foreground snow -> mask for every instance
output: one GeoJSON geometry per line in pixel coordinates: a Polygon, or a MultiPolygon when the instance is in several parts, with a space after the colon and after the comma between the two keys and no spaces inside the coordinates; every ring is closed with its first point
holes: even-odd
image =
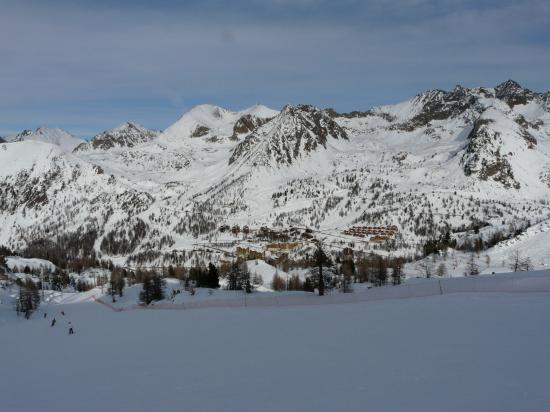
{"type": "Polygon", "coordinates": [[[45,306],[49,317],[57,313],[58,324],[52,329],[39,313],[28,321],[18,318],[4,305],[0,305],[0,364],[1,410],[81,411],[222,410],[249,411],[268,410],[288,410],[489,411],[541,411],[550,409],[550,395],[546,388],[550,373],[550,359],[548,355],[550,304],[549,294],[462,294],[355,304],[300,307],[209,309],[198,311],[154,311],[138,310],[116,313],[94,303],[45,306]],[[76,335],[68,337],[67,321],[75,325],[76,335]]]}

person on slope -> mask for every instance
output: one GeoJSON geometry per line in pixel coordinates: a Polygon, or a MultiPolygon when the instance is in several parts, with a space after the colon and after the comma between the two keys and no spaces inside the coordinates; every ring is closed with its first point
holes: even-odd
{"type": "Polygon", "coordinates": [[[51,326],[50,324],[51,327],[55,326],[56,322],[56,321],[55,317],[54,317],[51,322],[51,326]]]}
{"type": "Polygon", "coordinates": [[[69,324],[69,333],[68,331],[69,335],[75,334],[74,333],[74,332],[71,322],[67,323],[69,324]]]}

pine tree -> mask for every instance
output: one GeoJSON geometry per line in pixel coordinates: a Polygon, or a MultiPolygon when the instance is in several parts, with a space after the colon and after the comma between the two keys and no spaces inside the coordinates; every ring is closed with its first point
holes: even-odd
{"type": "Polygon", "coordinates": [[[5,257],[6,256],[0,255],[0,273],[4,273],[7,267],[7,261],[5,257]]]}
{"type": "Polygon", "coordinates": [[[227,289],[230,290],[240,290],[242,289],[242,285],[240,282],[241,275],[239,267],[237,263],[233,262],[230,269],[228,274],[227,275],[228,282],[227,289]]]}
{"type": "Polygon", "coordinates": [[[314,253],[314,259],[318,268],[319,273],[318,276],[318,284],[319,296],[323,296],[325,293],[325,281],[323,273],[323,266],[331,266],[332,263],[328,257],[323,250],[322,243],[318,241],[316,250],[314,253]]]}
{"type": "Polygon", "coordinates": [[[351,256],[347,256],[342,263],[340,270],[343,278],[342,287],[342,291],[345,293],[352,292],[353,290],[351,286],[352,281],[355,277],[355,265],[353,260],[351,256]]]}
{"type": "Polygon", "coordinates": [[[116,289],[115,280],[113,279],[113,275],[111,275],[111,279],[108,292],[111,297],[113,303],[117,301],[116,300],[115,297],[117,293],[116,289]]]}
{"type": "Polygon", "coordinates": [[[122,298],[123,294],[123,289],[125,285],[124,274],[123,269],[116,267],[111,273],[108,292],[111,296],[113,302],[115,302],[115,296],[117,295],[122,298]]]}
{"type": "Polygon", "coordinates": [[[146,277],[143,281],[142,291],[140,293],[139,298],[140,302],[145,303],[143,304],[149,305],[153,299],[152,288],[152,282],[150,278],[146,277]]]}
{"type": "Polygon", "coordinates": [[[250,273],[246,262],[243,262],[242,267],[241,265],[240,279],[241,289],[244,289],[246,293],[252,293],[252,285],[250,279],[250,273]]]}
{"type": "Polygon", "coordinates": [[[160,276],[153,276],[152,281],[152,300],[157,301],[161,300],[165,298],[165,294],[164,291],[166,283],[160,276]]]}
{"type": "Polygon", "coordinates": [[[245,292],[250,294],[251,293],[253,292],[253,288],[250,280],[250,276],[249,276],[245,279],[244,284],[244,288],[245,292]]]}
{"type": "Polygon", "coordinates": [[[211,288],[216,289],[220,287],[219,282],[219,273],[217,267],[211,263],[210,262],[208,266],[207,283],[209,288],[211,288]]]}
{"type": "Polygon", "coordinates": [[[303,284],[303,290],[307,292],[314,292],[314,285],[310,277],[308,275],[305,280],[303,284]]]}
{"type": "Polygon", "coordinates": [[[36,285],[31,279],[27,279],[20,285],[19,294],[16,303],[16,311],[19,313],[24,313],[27,320],[33,312],[39,307],[40,303],[40,296],[36,285]]]}

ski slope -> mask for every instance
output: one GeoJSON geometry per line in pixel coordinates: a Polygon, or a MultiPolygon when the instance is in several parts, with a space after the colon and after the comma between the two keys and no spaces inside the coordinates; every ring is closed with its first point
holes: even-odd
{"type": "Polygon", "coordinates": [[[550,394],[547,390],[550,367],[548,352],[550,304],[547,294],[465,294],[342,305],[324,305],[311,307],[213,309],[197,311],[132,311],[116,313],[94,303],[47,306],[48,320],[39,313],[26,322],[0,304],[0,386],[2,390],[0,409],[7,411],[39,410],[46,412],[113,410],[134,412],[155,410],[248,411],[354,411],[375,410],[408,411],[542,411],[550,409],[550,394]],[[53,328],[49,326],[51,315],[57,315],[58,324],[53,328]],[[74,325],[76,335],[68,336],[68,321],[74,325]]]}

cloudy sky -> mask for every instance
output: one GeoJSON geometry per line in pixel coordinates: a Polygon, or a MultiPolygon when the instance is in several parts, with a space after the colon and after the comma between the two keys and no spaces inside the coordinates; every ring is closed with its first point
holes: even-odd
{"type": "Polygon", "coordinates": [[[277,109],[288,103],[309,103],[342,111],[367,109],[371,106],[399,102],[423,90],[435,88],[448,89],[459,83],[468,86],[493,86],[509,77],[534,90],[550,90],[550,0],[372,0],[234,0],[168,1],[58,0],[0,0],[0,136],[39,126],[61,127],[85,138],[130,119],[149,127],[164,129],[195,104],[213,103],[236,111],[259,102],[277,109]]]}

